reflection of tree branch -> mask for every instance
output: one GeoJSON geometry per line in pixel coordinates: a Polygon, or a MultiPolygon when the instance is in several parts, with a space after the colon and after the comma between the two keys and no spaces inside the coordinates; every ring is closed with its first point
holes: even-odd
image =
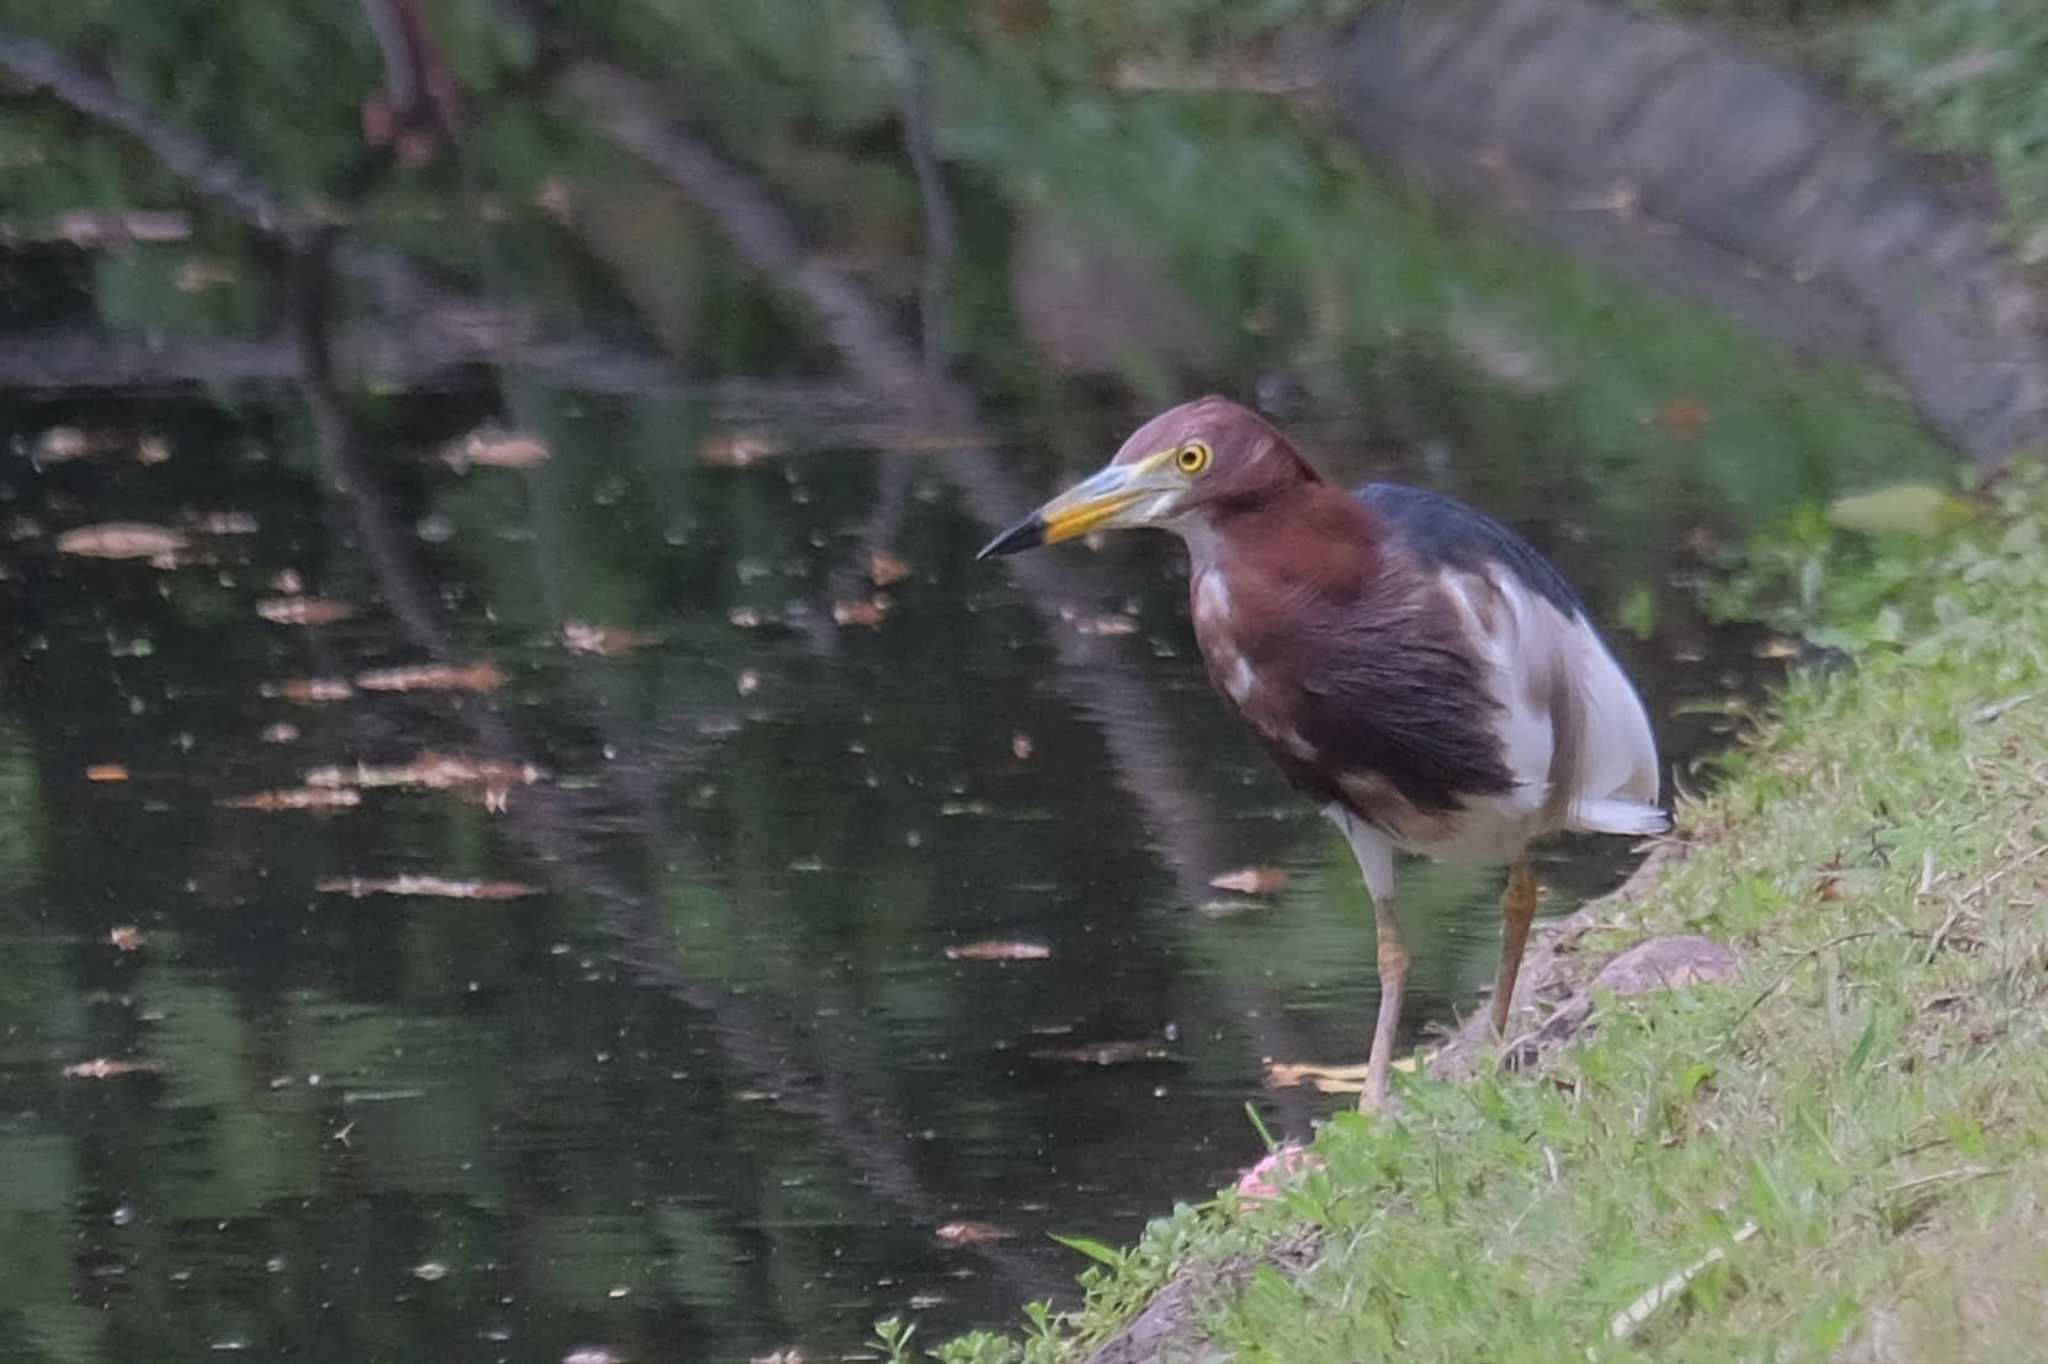
{"type": "MultiPolygon", "coordinates": [[[[824,321],[827,335],[856,378],[886,401],[962,434],[961,446],[989,448],[995,443],[979,428],[972,399],[956,386],[923,371],[895,334],[883,311],[846,273],[808,253],[793,220],[768,189],[667,116],[664,91],[605,62],[584,57],[569,64],[557,86],[605,132],[682,190],[720,227],[738,254],[779,287],[808,304],[824,321]]],[[[1115,643],[1081,635],[1060,618],[1061,606],[1098,596],[1100,587],[1056,556],[1024,556],[1006,564],[1044,620],[1067,685],[1094,717],[1123,783],[1138,800],[1186,899],[1203,897],[1217,842],[1207,807],[1173,752],[1146,682],[1115,643]]],[[[1038,500],[995,461],[963,457],[934,458],[931,467],[957,485],[971,514],[986,526],[1008,524],[1038,500]]],[[[1235,1010],[1262,1055],[1294,1054],[1278,1011],[1253,998],[1255,987],[1226,986],[1245,995],[1235,1010]]],[[[1289,1092],[1281,1100],[1293,1122],[1306,1123],[1306,1099],[1289,1092]]]]}
{"type": "MultiPolygon", "coordinates": [[[[622,887],[570,831],[579,823],[576,813],[563,810],[568,792],[535,789],[514,802],[503,818],[563,893],[576,892],[610,906],[608,930],[626,947],[621,960],[640,977],[714,1020],[725,1054],[752,1087],[776,1092],[781,1109],[816,1120],[867,1186],[934,1227],[951,1211],[924,1186],[902,1132],[907,1124],[886,1121],[870,1095],[854,1089],[847,1067],[801,1059],[809,1041],[768,1016],[763,1006],[691,977],[675,965],[666,936],[644,897],[622,887]]],[[[333,390],[321,335],[324,254],[316,249],[302,263],[295,300],[318,448],[330,490],[338,490],[351,508],[365,561],[405,632],[437,659],[452,657],[454,636],[438,597],[414,561],[372,471],[364,463],[345,401],[333,390]]],[[[499,714],[481,706],[463,709],[482,751],[510,755],[530,751],[499,714]]],[[[1052,1288],[1046,1266],[998,1247],[984,1247],[988,1258],[1013,1278],[1043,1291],[1052,1288]]]]}
{"type": "Polygon", "coordinates": [[[191,133],[171,125],[103,79],[74,66],[47,45],[19,36],[0,32],[0,67],[35,89],[39,89],[93,119],[115,127],[137,140],[167,169],[209,197],[225,201],[260,231],[277,235],[291,235],[306,228],[306,221],[238,164],[191,133]]]}
{"type": "Polygon", "coordinates": [[[946,283],[957,238],[954,214],[930,134],[929,64],[927,56],[903,22],[899,0],[878,0],[884,28],[899,65],[899,102],[905,152],[918,184],[925,228],[923,278],[920,296],[920,317],[926,372],[935,378],[943,372],[947,356],[946,329],[946,283]]]}

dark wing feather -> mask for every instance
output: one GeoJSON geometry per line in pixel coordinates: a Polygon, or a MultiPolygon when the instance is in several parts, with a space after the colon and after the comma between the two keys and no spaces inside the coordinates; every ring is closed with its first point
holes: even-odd
{"type": "Polygon", "coordinates": [[[1293,720],[1295,730],[1317,753],[1311,764],[1275,745],[1274,754],[1294,782],[1325,798],[1346,799],[1336,780],[1346,773],[1381,777],[1418,811],[1437,814],[1462,808],[1464,797],[1504,792],[1513,785],[1494,726],[1497,709],[1476,663],[1457,636],[1454,616],[1423,582],[1405,574],[1401,581],[1385,582],[1349,610],[1343,623],[1304,636],[1296,673],[1300,689],[1293,720]]]}
{"type": "Polygon", "coordinates": [[[1584,605],[1560,573],[1536,549],[1499,522],[1462,503],[1432,491],[1393,483],[1368,483],[1352,494],[1378,514],[1392,529],[1426,573],[1434,574],[1446,568],[1464,572],[1477,572],[1495,563],[1514,575],[1524,587],[1557,607],[1569,620],[1585,616],[1584,605]]]}

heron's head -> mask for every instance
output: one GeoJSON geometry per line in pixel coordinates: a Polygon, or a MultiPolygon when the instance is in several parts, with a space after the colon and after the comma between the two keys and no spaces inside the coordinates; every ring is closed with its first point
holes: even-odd
{"type": "Polygon", "coordinates": [[[1007,554],[1072,538],[1094,530],[1154,526],[1186,532],[1227,512],[1250,510],[1280,493],[1319,479],[1283,434],[1258,415],[1227,399],[1211,396],[1175,407],[1144,424],[1126,440],[1111,462],[996,537],[977,557],[1007,554]]]}

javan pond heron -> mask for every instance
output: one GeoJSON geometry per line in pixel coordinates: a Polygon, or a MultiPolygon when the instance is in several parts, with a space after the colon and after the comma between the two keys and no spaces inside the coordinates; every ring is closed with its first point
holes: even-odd
{"type": "Polygon", "coordinates": [[[1103,529],[1161,527],[1179,534],[1190,552],[1193,628],[1211,680],[1251,725],[1283,771],[1346,835],[1373,903],[1381,991],[1360,1109],[1382,1109],[1409,959],[1393,907],[1395,849],[1448,861],[1512,866],[1501,904],[1505,927],[1490,1013],[1496,1034],[1504,1034],[1538,891],[1526,852],[1531,841],[1560,830],[1643,836],[1667,831],[1654,738],[1642,703],[1571,587],[1539,552],[1490,517],[1425,489],[1373,482],[1349,494],[1325,481],[1279,430],[1246,408],[1213,395],[1172,409],[1138,428],[1107,466],[992,540],[980,557],[1009,554],[1103,529]]]}

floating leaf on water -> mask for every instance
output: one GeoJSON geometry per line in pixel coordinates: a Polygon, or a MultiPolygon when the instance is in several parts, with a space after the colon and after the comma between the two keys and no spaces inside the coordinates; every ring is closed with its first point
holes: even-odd
{"type": "MultiPolygon", "coordinates": [[[[749,1364],[806,1364],[806,1357],[799,1347],[788,1347],[773,1351],[768,1354],[750,1357],[749,1364]]],[[[914,1308],[919,1306],[918,1300],[914,1297],[911,1304],[914,1308]]]]}
{"type": "Polygon", "coordinates": [[[224,262],[194,257],[181,263],[174,276],[174,287],[182,293],[197,293],[236,282],[238,275],[232,266],[224,262]]]}
{"type": "Polygon", "coordinates": [[[358,877],[324,878],[315,885],[318,892],[345,894],[355,898],[381,894],[399,896],[485,900],[504,900],[518,898],[538,893],[537,888],[522,883],[507,881],[460,881],[429,875],[401,875],[394,877],[368,878],[358,877]]]}
{"type": "Polygon", "coordinates": [[[1944,489],[1926,484],[1903,484],[1839,499],[1829,507],[1829,519],[1840,527],[1865,534],[1900,533],[1929,537],[1973,520],[1977,510],[1971,502],[1944,489]]]}
{"type": "Polygon", "coordinates": [[[187,547],[187,536],[164,527],[137,523],[113,522],[77,528],[59,536],[55,544],[59,552],[86,557],[113,559],[153,558],[174,553],[187,547]]]}
{"type": "Polygon", "coordinates": [[[412,1270],[413,1277],[429,1282],[434,1282],[446,1277],[448,1270],[447,1264],[436,1261],[427,1261],[414,1266],[412,1270]]]}
{"type": "Polygon", "coordinates": [[[1011,750],[1013,757],[1020,761],[1028,760],[1033,757],[1035,750],[1034,742],[1029,735],[1021,731],[1017,731],[1013,734],[1011,742],[1011,750]]]}
{"type": "Polygon", "coordinates": [[[356,807],[361,804],[361,795],[357,790],[349,788],[306,787],[265,791],[244,796],[225,798],[217,802],[221,807],[265,812],[330,810],[356,807]]]}
{"type": "Polygon", "coordinates": [[[319,626],[347,619],[356,613],[352,606],[327,599],[302,595],[261,599],[254,608],[260,617],[273,623],[296,626],[319,626]]]}
{"type": "Polygon", "coordinates": [[[217,510],[204,513],[195,518],[195,528],[206,534],[216,536],[254,535],[259,529],[259,523],[254,515],[246,512],[217,510]]]}
{"type": "Polygon", "coordinates": [[[1105,1067],[1110,1066],[1172,1060],[1172,1055],[1166,1048],[1149,1040],[1139,1041],[1113,1041],[1069,1048],[1032,1050],[1029,1054],[1033,1059],[1074,1062],[1105,1067]]]}
{"type": "Polygon", "coordinates": [[[563,1357],[562,1364],[627,1364],[626,1358],[603,1346],[586,1346],[578,1346],[563,1357]]]}
{"type": "Polygon", "coordinates": [[[39,239],[62,241],[85,249],[118,242],[164,243],[182,241],[190,237],[193,227],[189,215],[180,212],[143,210],[111,211],[78,210],[60,215],[51,221],[39,239]]]}
{"type": "Polygon", "coordinates": [[[564,647],[573,652],[609,655],[627,652],[653,642],[655,638],[652,634],[619,627],[598,625],[577,621],[568,621],[562,625],[561,636],[564,647]]]}
{"type": "Polygon", "coordinates": [[[1256,866],[1242,868],[1216,876],[1209,883],[1211,887],[1246,894],[1267,894],[1284,890],[1291,881],[1290,873],[1283,869],[1274,867],[1256,866]]]}
{"type": "Polygon", "coordinates": [[[291,596],[303,593],[305,586],[303,578],[295,569],[286,568],[277,572],[270,581],[269,585],[272,591],[282,596],[291,596]]]}
{"type": "Polygon", "coordinates": [[[761,678],[758,672],[752,669],[746,669],[739,674],[736,683],[736,689],[739,695],[744,696],[750,695],[758,691],[761,684],[761,678]]]}
{"type": "Polygon", "coordinates": [[[533,433],[513,432],[487,427],[478,429],[447,448],[442,455],[444,461],[459,472],[473,465],[519,469],[533,467],[546,461],[551,455],[550,448],[543,438],[533,433]]]}
{"type": "Polygon", "coordinates": [[[1753,652],[1756,658],[1764,660],[1777,660],[1797,658],[1803,651],[1799,640],[1783,636],[1773,636],[1759,644],[1753,652]]]}
{"type": "Polygon", "coordinates": [[[130,779],[129,769],[123,765],[115,763],[89,765],[85,771],[86,779],[90,782],[110,783],[126,781],[130,779]]]}
{"type": "Polygon", "coordinates": [[[1132,616],[1114,613],[1089,617],[1084,617],[1076,621],[1075,628],[1078,633],[1089,636],[1120,636],[1134,634],[1140,629],[1140,622],[1132,616]]]}
{"type": "Polygon", "coordinates": [[[832,616],[836,625],[843,627],[849,626],[874,627],[882,623],[886,616],[889,604],[888,598],[879,595],[868,598],[833,602],[832,616]]]}
{"type": "MultiPolygon", "coordinates": [[[[1291,1087],[1305,1083],[1324,1093],[1357,1093],[1361,1091],[1367,1071],[1365,1063],[1353,1065],[1321,1065],[1313,1063],[1267,1063],[1265,1080],[1268,1085],[1279,1088],[1291,1087]]],[[[1417,1057],[1411,1055],[1395,1059],[1390,1063],[1392,1069],[1405,1073],[1414,1073],[1418,1064],[1417,1057]]]]}
{"type": "Polygon", "coordinates": [[[83,458],[96,452],[102,447],[79,427],[61,426],[47,429],[36,441],[34,459],[38,465],[48,465],[83,458]]]}
{"type": "Polygon", "coordinates": [[[738,628],[747,629],[758,628],[762,623],[763,618],[758,610],[750,606],[735,606],[729,611],[727,616],[729,623],[738,628]]]}
{"type": "Polygon", "coordinates": [[[101,1057],[88,1061],[65,1066],[62,1073],[66,1078],[104,1079],[137,1073],[155,1073],[161,1068],[154,1062],[124,1060],[101,1057]]]}
{"type": "Polygon", "coordinates": [[[465,666],[441,665],[423,665],[366,671],[355,678],[355,685],[361,689],[379,691],[458,690],[482,693],[496,691],[506,680],[505,674],[491,662],[480,662],[465,666]]]}
{"type": "Polygon", "coordinates": [[[1013,1233],[992,1223],[964,1220],[944,1224],[935,1229],[934,1236],[944,1244],[951,1247],[961,1247],[982,1244],[1012,1237],[1013,1233]]]}
{"type": "Polygon", "coordinates": [[[301,736],[297,726],[287,722],[277,722],[266,727],[260,734],[261,741],[267,744],[284,744],[294,742],[301,736]]]}
{"type": "Polygon", "coordinates": [[[465,787],[507,788],[536,783],[544,775],[537,765],[497,760],[481,760],[429,751],[420,753],[412,762],[398,766],[327,766],[308,770],[303,777],[308,787],[324,789],[410,787],[441,790],[465,787]]]}
{"type": "Polygon", "coordinates": [[[1051,957],[1051,949],[1043,944],[1018,941],[1000,941],[990,940],[945,948],[945,957],[954,960],[1041,960],[1051,957]]]}
{"type": "Polygon", "coordinates": [[[696,448],[699,462],[720,467],[743,468],[762,460],[783,454],[784,447],[771,436],[761,432],[729,432],[708,437],[696,448]]]}
{"type": "Polygon", "coordinates": [[[335,678],[293,678],[278,684],[265,684],[262,690],[265,696],[277,696],[301,704],[327,703],[349,699],[355,694],[353,686],[347,680],[335,678]]]}
{"type": "Polygon", "coordinates": [[[109,929],[108,942],[122,952],[136,951],[143,944],[144,936],[136,926],[128,925],[109,929]]]}
{"type": "Polygon", "coordinates": [[[872,583],[878,588],[887,588],[909,576],[912,570],[906,562],[886,550],[878,549],[869,554],[868,575],[872,583]]]}
{"type": "Polygon", "coordinates": [[[134,456],[137,462],[147,466],[152,466],[166,462],[173,456],[168,440],[160,435],[147,435],[138,440],[134,456]]]}

